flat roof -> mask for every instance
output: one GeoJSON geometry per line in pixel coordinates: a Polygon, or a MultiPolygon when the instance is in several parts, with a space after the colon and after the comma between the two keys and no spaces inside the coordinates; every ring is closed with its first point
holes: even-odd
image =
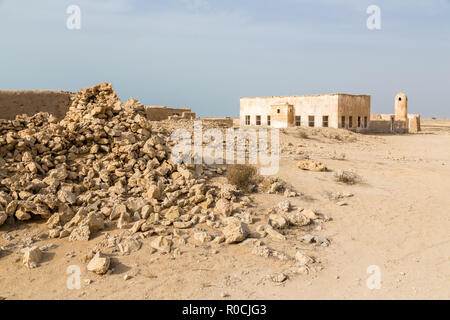
{"type": "Polygon", "coordinates": [[[310,97],[329,96],[342,95],[359,97],[363,96],[370,97],[370,95],[366,94],[356,94],[338,93],[333,93],[329,94],[319,94],[303,95],[283,96],[279,96],[259,97],[242,97],[239,99],[259,99],[278,98],[287,98],[306,97],[310,97]]]}

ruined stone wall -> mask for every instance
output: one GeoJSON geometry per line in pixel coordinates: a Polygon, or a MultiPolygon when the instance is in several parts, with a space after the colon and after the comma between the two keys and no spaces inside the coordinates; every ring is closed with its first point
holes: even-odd
{"type": "Polygon", "coordinates": [[[39,90],[25,90],[21,91],[7,90],[0,90],[0,119],[15,119],[16,115],[26,114],[29,115],[33,115],[39,112],[47,112],[55,116],[56,118],[61,119],[65,116],[71,104],[71,98],[75,93],[61,91],[39,90]]]}
{"type": "Polygon", "coordinates": [[[228,127],[232,127],[233,125],[233,118],[228,118],[200,118],[197,120],[202,121],[207,123],[209,122],[219,124],[228,127]]]}
{"type": "Polygon", "coordinates": [[[380,120],[391,121],[391,120],[394,116],[394,114],[371,114],[371,120],[380,120]]]}
{"type": "Polygon", "coordinates": [[[407,114],[407,120],[395,120],[396,114],[371,114],[371,122],[369,127],[369,131],[375,133],[413,133],[421,131],[420,120],[420,114],[407,114]]]}
{"type": "Polygon", "coordinates": [[[195,114],[196,113],[192,113],[190,108],[170,108],[163,106],[146,106],[145,108],[148,120],[153,121],[160,121],[169,119],[169,117],[173,116],[177,116],[182,117],[185,112],[190,114],[191,118],[193,114],[193,118],[195,118],[195,114]]]}
{"type": "Polygon", "coordinates": [[[419,114],[408,114],[409,128],[409,132],[412,133],[421,131],[421,127],[420,116],[419,114]]]}
{"type": "Polygon", "coordinates": [[[381,120],[372,120],[370,121],[368,131],[372,133],[388,133],[392,132],[391,127],[393,126],[392,125],[391,121],[383,120],[379,119],[381,120]]]}

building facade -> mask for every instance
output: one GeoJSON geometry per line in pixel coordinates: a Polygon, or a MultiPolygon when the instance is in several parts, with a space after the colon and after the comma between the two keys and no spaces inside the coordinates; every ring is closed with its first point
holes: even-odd
{"type": "Polygon", "coordinates": [[[367,129],[370,121],[370,105],[371,99],[369,95],[357,95],[339,94],[294,96],[267,97],[245,98],[240,98],[240,126],[268,126],[278,128],[283,128],[299,126],[312,127],[327,127],[353,129],[367,129]]]}

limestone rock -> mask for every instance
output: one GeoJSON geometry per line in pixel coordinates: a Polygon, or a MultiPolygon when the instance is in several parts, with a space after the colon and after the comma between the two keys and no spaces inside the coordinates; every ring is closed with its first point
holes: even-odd
{"type": "Polygon", "coordinates": [[[233,208],[229,201],[228,201],[225,199],[222,198],[217,201],[215,206],[214,211],[224,217],[227,217],[231,215],[232,209],[233,208]]]}
{"type": "Polygon", "coordinates": [[[129,254],[137,251],[141,249],[142,243],[138,240],[132,237],[128,237],[124,239],[118,244],[118,246],[120,251],[123,255],[127,255],[129,254]]]}
{"type": "Polygon", "coordinates": [[[99,251],[98,251],[95,255],[90,261],[87,267],[87,270],[94,273],[101,275],[105,274],[108,270],[110,265],[110,258],[99,251]]]}
{"type": "Polygon", "coordinates": [[[145,219],[141,219],[141,220],[135,222],[131,228],[130,231],[132,233],[136,233],[141,230],[143,224],[147,222],[146,221],[145,219]]]}
{"type": "Polygon", "coordinates": [[[270,275],[270,277],[268,278],[272,279],[270,280],[276,283],[281,283],[287,280],[289,278],[283,273],[277,273],[270,275]]]}
{"type": "Polygon", "coordinates": [[[173,224],[174,228],[181,229],[187,229],[192,227],[193,226],[193,222],[191,221],[179,222],[181,221],[174,221],[173,224]]]}
{"type": "Polygon", "coordinates": [[[119,218],[120,218],[121,215],[127,213],[127,209],[125,205],[123,204],[118,204],[113,207],[113,208],[110,215],[110,220],[115,220],[119,218]]]}
{"type": "Polygon", "coordinates": [[[36,246],[33,247],[24,249],[23,264],[25,265],[29,268],[36,268],[41,260],[42,258],[42,253],[40,249],[36,246]]]}
{"type": "Polygon", "coordinates": [[[172,241],[166,237],[162,236],[159,236],[151,242],[151,247],[159,251],[166,252],[168,252],[167,253],[171,251],[172,241]]]}
{"type": "Polygon", "coordinates": [[[311,221],[310,218],[306,217],[302,212],[296,211],[298,212],[291,212],[284,214],[284,216],[289,223],[290,224],[295,226],[299,226],[299,227],[308,225],[311,221]]]}
{"type": "Polygon", "coordinates": [[[148,187],[147,192],[147,199],[149,202],[153,202],[155,200],[160,200],[161,198],[161,192],[159,187],[155,185],[152,185],[148,187]]]}
{"type": "Polygon", "coordinates": [[[166,212],[165,217],[165,218],[170,220],[174,220],[178,218],[183,214],[183,210],[178,206],[173,206],[166,212]]]}
{"type": "Polygon", "coordinates": [[[6,221],[8,217],[9,216],[5,213],[7,212],[1,211],[0,212],[0,226],[4,224],[6,221]]]}
{"type": "Polygon", "coordinates": [[[298,168],[304,170],[316,172],[320,172],[327,171],[327,170],[326,166],[322,163],[316,160],[305,159],[307,160],[303,160],[298,163],[298,168]]]}
{"type": "Polygon", "coordinates": [[[69,241],[88,241],[90,237],[91,233],[88,225],[84,225],[74,229],[70,234],[69,239],[69,241]]]}
{"type": "Polygon", "coordinates": [[[289,212],[291,208],[291,204],[289,200],[285,200],[285,201],[280,202],[277,206],[280,211],[283,212],[289,212]]]}
{"type": "Polygon", "coordinates": [[[310,209],[306,209],[302,211],[302,214],[308,218],[312,220],[318,219],[319,218],[315,212],[312,210],[310,209]]]}
{"type": "Polygon", "coordinates": [[[298,251],[297,250],[295,257],[296,261],[301,265],[306,265],[310,264],[314,262],[314,259],[298,251]]]}
{"type": "Polygon", "coordinates": [[[57,196],[59,201],[63,203],[67,203],[71,205],[73,205],[76,203],[77,199],[76,195],[74,193],[64,190],[59,190],[57,196]]]}
{"type": "Polygon", "coordinates": [[[209,242],[213,239],[212,238],[207,232],[201,231],[202,232],[198,232],[194,233],[194,240],[199,243],[202,244],[209,242]]]}
{"type": "Polygon", "coordinates": [[[146,219],[149,218],[150,214],[153,213],[153,207],[149,205],[144,205],[146,206],[142,207],[141,214],[142,219],[146,219]]]}
{"type": "Polygon", "coordinates": [[[269,216],[269,222],[272,227],[280,229],[287,227],[288,223],[286,219],[286,218],[281,215],[275,214],[273,214],[269,216]]]}
{"type": "Polygon", "coordinates": [[[25,209],[25,208],[20,207],[15,213],[15,217],[20,221],[24,221],[29,220],[31,219],[31,215],[25,209]]]}
{"type": "Polygon", "coordinates": [[[127,201],[126,206],[130,212],[134,213],[135,212],[139,212],[143,207],[147,205],[147,201],[143,198],[129,198],[127,201]]]}
{"type": "Polygon", "coordinates": [[[80,226],[84,226],[85,225],[89,227],[89,231],[92,233],[99,231],[104,229],[104,224],[103,215],[99,213],[91,212],[87,217],[81,221],[80,226]]]}
{"type": "Polygon", "coordinates": [[[246,225],[239,220],[235,218],[228,218],[226,222],[227,224],[223,229],[222,231],[225,237],[225,240],[228,244],[241,242],[246,239],[246,238],[248,234],[248,229],[246,225]]]}
{"type": "Polygon", "coordinates": [[[267,225],[265,228],[265,232],[272,238],[275,240],[282,240],[280,241],[286,240],[286,237],[274,229],[271,225],[267,225]]]}

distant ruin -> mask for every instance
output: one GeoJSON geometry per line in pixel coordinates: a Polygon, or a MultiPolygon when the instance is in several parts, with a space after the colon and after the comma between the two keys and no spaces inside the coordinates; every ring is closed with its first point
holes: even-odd
{"type": "Polygon", "coordinates": [[[39,112],[47,112],[53,115],[60,120],[65,116],[71,104],[71,99],[75,94],[72,92],[61,91],[43,90],[0,90],[0,118],[3,119],[13,120],[17,115],[26,114],[31,116],[39,112]]]}
{"type": "MultiPolygon", "coordinates": [[[[408,97],[401,91],[395,98],[395,114],[372,114],[370,107],[371,99],[370,95],[353,95],[341,93],[321,95],[287,96],[246,98],[240,98],[240,111],[239,126],[266,126],[278,128],[283,128],[300,126],[307,127],[323,127],[342,128],[358,132],[377,133],[404,133],[421,131],[419,114],[408,114],[407,109],[408,97]]],[[[63,91],[39,90],[25,90],[21,91],[5,90],[0,90],[0,118],[12,120],[18,115],[25,114],[31,115],[41,112],[47,112],[53,115],[58,119],[63,119],[70,106],[74,93],[63,91]]],[[[145,106],[147,119],[151,121],[176,120],[191,120],[196,119],[196,113],[189,108],[172,108],[164,106],[145,106]]],[[[220,123],[227,126],[233,126],[233,118],[198,118],[203,121],[220,123]]]]}
{"type": "Polygon", "coordinates": [[[190,108],[171,108],[164,106],[147,106],[145,107],[148,120],[153,121],[171,120],[182,119],[195,119],[196,115],[190,108]]]}
{"type": "Polygon", "coordinates": [[[261,97],[240,99],[240,126],[266,126],[278,128],[297,127],[323,127],[342,128],[358,132],[387,133],[404,133],[420,131],[420,115],[407,113],[407,96],[403,93],[399,93],[395,99],[395,114],[371,114],[370,106],[371,100],[370,95],[355,95],[336,93],[337,94],[292,96],[261,97]]]}

